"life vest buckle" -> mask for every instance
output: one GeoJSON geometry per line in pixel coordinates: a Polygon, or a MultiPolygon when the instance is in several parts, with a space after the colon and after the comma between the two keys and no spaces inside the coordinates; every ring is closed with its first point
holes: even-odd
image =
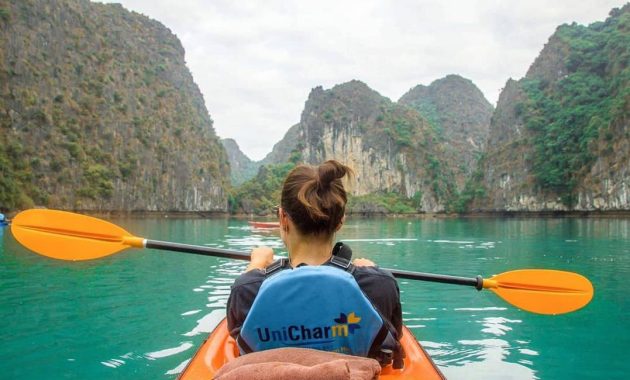
{"type": "Polygon", "coordinates": [[[381,348],[375,358],[379,363],[382,367],[388,366],[392,363],[394,355],[393,350],[386,348],[381,348]]]}

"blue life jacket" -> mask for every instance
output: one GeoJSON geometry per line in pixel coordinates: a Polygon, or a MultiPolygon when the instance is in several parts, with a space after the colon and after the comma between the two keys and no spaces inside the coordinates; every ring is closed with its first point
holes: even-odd
{"type": "Polygon", "coordinates": [[[361,290],[353,276],[347,271],[335,266],[323,265],[321,266],[304,266],[293,269],[280,270],[264,281],[244,322],[237,340],[241,353],[245,353],[283,347],[305,347],[360,356],[370,356],[381,349],[381,344],[389,334],[381,316],[361,290]]]}

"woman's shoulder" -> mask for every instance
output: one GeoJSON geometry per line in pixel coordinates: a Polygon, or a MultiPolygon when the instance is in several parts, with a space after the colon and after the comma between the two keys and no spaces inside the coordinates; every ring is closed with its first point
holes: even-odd
{"type": "Polygon", "coordinates": [[[379,305],[380,310],[386,315],[390,315],[390,312],[384,311],[389,307],[394,307],[396,303],[399,303],[399,287],[397,281],[389,271],[373,266],[356,267],[352,274],[360,288],[364,293],[375,305],[379,305]]]}
{"type": "Polygon", "coordinates": [[[358,279],[366,277],[372,277],[391,280],[395,282],[396,281],[392,273],[384,269],[380,268],[376,266],[355,266],[353,273],[354,277],[358,279]]]}
{"type": "Polygon", "coordinates": [[[258,269],[254,269],[243,273],[238,276],[233,283],[232,288],[258,283],[262,283],[266,278],[265,271],[258,269]]]}

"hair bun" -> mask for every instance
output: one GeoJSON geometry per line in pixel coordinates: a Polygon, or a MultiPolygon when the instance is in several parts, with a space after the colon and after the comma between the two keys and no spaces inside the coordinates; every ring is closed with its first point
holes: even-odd
{"type": "Polygon", "coordinates": [[[281,194],[281,204],[299,231],[309,234],[317,234],[321,233],[332,234],[339,228],[345,213],[345,206],[347,202],[347,195],[341,179],[345,176],[352,176],[352,169],[332,159],[318,166],[304,165],[298,165],[288,174],[284,182],[281,194]]]}
{"type": "Polygon", "coordinates": [[[318,167],[318,183],[321,189],[328,189],[334,181],[342,178],[351,172],[350,168],[334,160],[330,160],[325,162],[318,167]]]}

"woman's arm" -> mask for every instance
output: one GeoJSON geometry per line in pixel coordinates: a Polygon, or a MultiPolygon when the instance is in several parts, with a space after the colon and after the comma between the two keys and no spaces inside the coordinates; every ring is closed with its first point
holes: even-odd
{"type": "Polygon", "coordinates": [[[246,269],[246,272],[255,269],[264,269],[268,266],[274,262],[274,256],[273,249],[265,246],[261,246],[253,249],[250,256],[250,263],[246,269]]]}
{"type": "Polygon", "coordinates": [[[375,267],[376,265],[374,262],[368,259],[364,258],[357,258],[352,261],[353,266],[354,265],[360,267],[369,267],[367,266],[375,267]]]}

